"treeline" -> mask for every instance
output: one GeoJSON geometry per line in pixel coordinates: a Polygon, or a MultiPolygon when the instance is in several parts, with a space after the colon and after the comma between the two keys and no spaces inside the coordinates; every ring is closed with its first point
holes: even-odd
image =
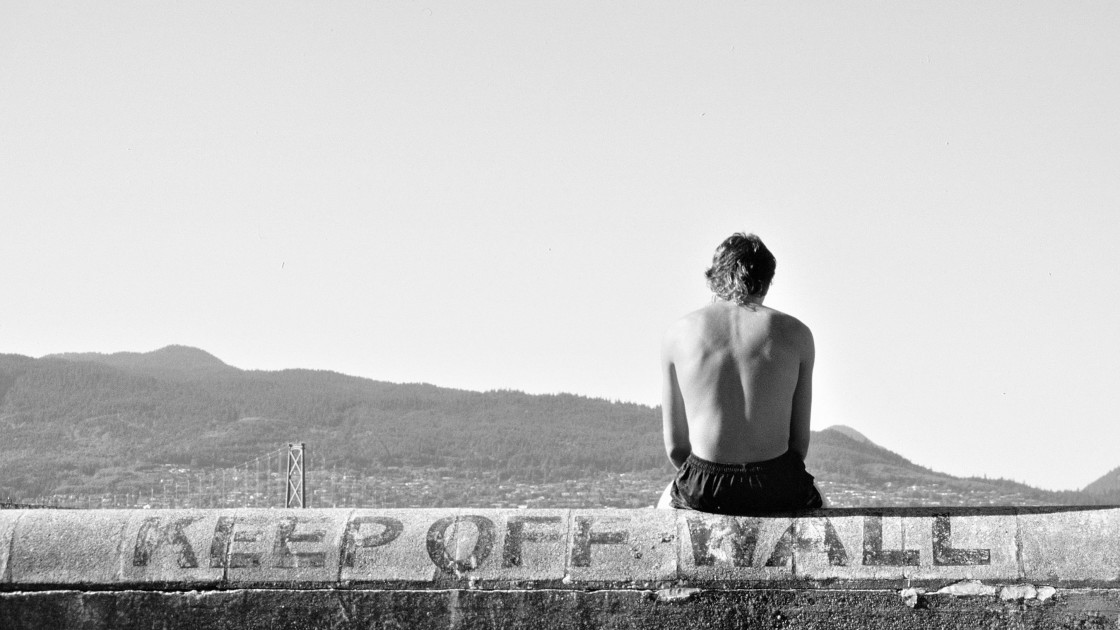
{"type": "Polygon", "coordinates": [[[471,392],[418,384],[388,384],[321,371],[252,372],[232,369],[192,370],[188,377],[172,369],[136,371],[86,360],[32,359],[8,355],[0,357],[0,428],[4,435],[0,468],[0,496],[48,493],[60,486],[99,486],[128,476],[121,470],[167,464],[196,468],[219,468],[240,464],[291,441],[306,442],[315,465],[357,470],[385,467],[422,467],[495,472],[501,477],[543,482],[578,478],[603,471],[626,472],[666,466],[661,450],[659,417],[653,408],[568,395],[534,396],[512,391],[471,392]]]}
{"type": "MultiPolygon", "coordinates": [[[[307,443],[310,467],[371,473],[388,468],[444,469],[530,483],[549,483],[589,478],[600,473],[671,471],[662,449],[658,409],[571,395],[530,395],[513,391],[470,392],[420,384],[391,384],[322,371],[300,370],[261,372],[236,370],[199,349],[173,347],[147,354],[79,355],[39,359],[0,354],[0,498],[49,494],[60,489],[75,492],[141,488],[166,465],[197,470],[233,467],[294,441],[307,443]]],[[[807,468],[818,478],[865,487],[886,495],[899,487],[949,488],[965,497],[970,490],[997,488],[1009,495],[1048,503],[1120,503],[1120,489],[1106,493],[1048,492],[1006,480],[960,479],[922,467],[893,452],[836,431],[815,432],[807,468]]]]}

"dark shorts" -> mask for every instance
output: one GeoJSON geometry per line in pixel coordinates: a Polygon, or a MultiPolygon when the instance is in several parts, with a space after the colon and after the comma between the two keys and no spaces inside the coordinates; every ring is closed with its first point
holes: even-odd
{"type": "Polygon", "coordinates": [[[679,469],[671,490],[671,504],[673,508],[725,514],[753,514],[766,512],[789,511],[823,507],[822,497],[813,484],[813,476],[806,471],[803,461],[790,451],[776,458],[748,464],[725,464],[712,462],[690,455],[679,469]]]}

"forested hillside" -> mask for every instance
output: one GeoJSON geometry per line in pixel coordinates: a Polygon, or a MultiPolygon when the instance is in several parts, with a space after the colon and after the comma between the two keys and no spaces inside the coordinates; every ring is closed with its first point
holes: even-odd
{"type": "MultiPolygon", "coordinates": [[[[66,493],[72,496],[139,489],[153,480],[155,469],[169,465],[197,471],[235,466],[292,441],[308,443],[314,465],[366,476],[404,479],[434,474],[530,484],[589,483],[606,475],[640,472],[653,499],[672,472],[662,450],[659,410],[650,407],[568,395],[530,395],[513,391],[470,392],[420,384],[384,383],[320,370],[242,371],[201,350],[173,345],[151,353],[69,354],[38,358],[0,354],[0,498],[66,493]]],[[[846,427],[815,432],[807,467],[845,504],[966,504],[972,501],[1054,503],[1120,503],[1120,491],[1050,493],[1003,480],[959,479],[918,466],[846,427]]],[[[470,498],[450,496],[445,488],[440,500],[467,504],[470,498]]]]}
{"type": "Polygon", "coordinates": [[[134,466],[174,464],[201,468],[235,465],[292,440],[312,444],[319,459],[335,467],[359,470],[388,466],[410,466],[485,471],[536,481],[576,478],[597,472],[643,470],[664,466],[658,413],[652,408],[567,395],[533,396],[514,391],[471,392],[418,384],[389,384],[322,371],[290,370],[275,372],[240,371],[219,362],[200,361],[201,350],[174,348],[143,355],[65,355],[38,359],[0,354],[0,428],[4,435],[0,468],[0,494],[24,495],[45,493],[60,485],[100,475],[108,482],[134,466]]]}
{"type": "Polygon", "coordinates": [[[1108,495],[1106,494],[1120,496],[1120,467],[1109,472],[1086,487],[1084,492],[1095,494],[1108,495]]]}

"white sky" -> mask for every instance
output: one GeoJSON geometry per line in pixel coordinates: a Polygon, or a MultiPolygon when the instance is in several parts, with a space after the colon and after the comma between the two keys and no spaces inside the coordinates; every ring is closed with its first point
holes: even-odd
{"type": "Polygon", "coordinates": [[[709,301],[702,274],[717,243],[734,230],[760,233],[778,257],[778,274],[767,304],[798,316],[814,330],[818,349],[814,427],[845,423],[916,462],[944,472],[1009,477],[1047,488],[1079,488],[1120,464],[1120,329],[1117,325],[1120,210],[1120,8],[1116,2],[443,2],[376,0],[353,2],[65,2],[0,0],[0,351],[34,356],[63,351],[147,351],[172,343],[195,345],[245,369],[320,368],[396,382],[421,381],[458,388],[565,392],[658,404],[658,339],[671,320],[709,301]]]}

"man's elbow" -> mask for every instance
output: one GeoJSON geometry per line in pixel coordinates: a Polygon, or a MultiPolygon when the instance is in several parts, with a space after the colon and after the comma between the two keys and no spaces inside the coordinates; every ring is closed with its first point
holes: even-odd
{"type": "Polygon", "coordinates": [[[679,469],[691,453],[691,449],[689,444],[677,444],[675,445],[667,445],[666,451],[669,458],[675,468],[679,469]]]}
{"type": "Polygon", "coordinates": [[[791,440],[789,444],[789,450],[799,457],[803,462],[807,457],[809,446],[809,440],[807,439],[801,439],[791,440]]]}

